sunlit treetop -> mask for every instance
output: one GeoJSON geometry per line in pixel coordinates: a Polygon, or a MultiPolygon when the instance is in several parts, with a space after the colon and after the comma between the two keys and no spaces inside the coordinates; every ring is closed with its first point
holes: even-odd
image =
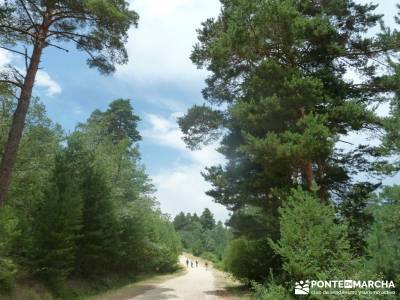
{"type": "Polygon", "coordinates": [[[0,42],[3,49],[7,49],[25,56],[28,61],[26,51],[17,46],[26,47],[33,46],[38,40],[42,40],[46,47],[52,46],[60,49],[64,49],[66,42],[73,42],[78,50],[86,52],[89,57],[87,61],[89,66],[98,68],[103,73],[109,73],[115,71],[115,64],[125,64],[128,59],[124,45],[127,39],[127,32],[131,25],[137,26],[138,14],[134,11],[129,9],[128,3],[123,0],[64,0],[60,1],[42,0],[8,0],[0,2],[0,42]]]}

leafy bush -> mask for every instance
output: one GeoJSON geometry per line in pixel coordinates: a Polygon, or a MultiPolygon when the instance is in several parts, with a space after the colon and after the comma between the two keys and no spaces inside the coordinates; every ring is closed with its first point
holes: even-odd
{"type": "Polygon", "coordinates": [[[377,200],[377,204],[371,207],[374,217],[374,222],[368,235],[367,242],[368,242],[367,251],[368,257],[367,266],[374,274],[382,274],[386,280],[393,280],[396,282],[397,292],[400,292],[400,237],[400,186],[396,185],[391,187],[385,187],[383,191],[379,196],[377,200]]]}
{"type": "Polygon", "coordinates": [[[254,299],[261,300],[286,300],[293,299],[293,298],[283,286],[274,284],[269,284],[268,286],[264,286],[255,282],[252,282],[252,287],[254,291],[254,299]]]}
{"type": "Polygon", "coordinates": [[[234,277],[248,284],[252,280],[261,281],[265,280],[268,273],[268,271],[273,271],[280,266],[280,259],[278,255],[276,255],[268,243],[267,239],[250,240],[249,240],[244,237],[232,240],[228,247],[223,263],[226,270],[232,273],[234,277]]]}
{"type": "Polygon", "coordinates": [[[0,292],[7,293],[11,292],[13,289],[15,282],[15,276],[17,271],[17,267],[15,265],[10,259],[4,258],[0,258],[0,292]]]}
{"type": "Polygon", "coordinates": [[[347,240],[347,230],[346,225],[335,223],[335,211],[330,205],[324,204],[316,197],[312,194],[299,189],[293,190],[292,194],[280,210],[280,226],[281,238],[277,243],[270,241],[271,247],[283,258],[283,268],[286,273],[289,280],[303,280],[307,278],[320,279],[345,278],[353,268],[352,258],[350,252],[349,242],[347,240]]]}
{"type": "Polygon", "coordinates": [[[218,262],[217,256],[213,253],[209,252],[206,252],[202,253],[201,257],[207,260],[211,261],[215,263],[218,262]]]}

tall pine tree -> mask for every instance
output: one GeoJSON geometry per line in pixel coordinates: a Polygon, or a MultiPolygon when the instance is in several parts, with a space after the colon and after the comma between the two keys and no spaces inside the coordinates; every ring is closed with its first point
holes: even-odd
{"type": "Polygon", "coordinates": [[[115,71],[115,64],[125,64],[128,60],[125,45],[127,37],[127,32],[131,25],[137,25],[138,17],[137,13],[129,9],[128,3],[123,0],[116,0],[108,1],[98,0],[70,1],[38,0],[26,1],[13,0],[0,2],[0,40],[2,49],[21,56],[25,64],[25,71],[24,75],[14,66],[0,72],[0,83],[14,86],[19,91],[18,102],[16,107],[0,164],[0,203],[4,201],[10,184],[12,171],[15,165],[17,153],[30,103],[35,80],[45,48],[52,47],[69,52],[64,48],[66,41],[74,44],[78,50],[85,52],[88,56],[87,62],[90,67],[98,68],[102,73],[107,74],[115,71]]]}
{"type": "Polygon", "coordinates": [[[352,190],[353,175],[370,169],[374,158],[382,153],[369,146],[355,144],[350,147],[343,137],[352,134],[367,133],[373,134],[382,129],[382,121],[375,112],[376,107],[388,100],[390,96],[383,94],[389,88],[382,83],[385,74],[380,71],[381,61],[389,50],[394,49],[396,45],[381,36],[368,36],[364,33],[380,23],[381,17],[373,12],[377,6],[344,0],[325,1],[265,0],[222,0],[222,11],[216,19],[209,19],[203,23],[191,59],[200,68],[206,68],[211,74],[207,80],[203,95],[208,104],[191,108],[185,117],[179,120],[187,144],[193,148],[209,143],[222,136],[220,151],[229,160],[225,166],[215,166],[208,169],[204,177],[214,186],[207,194],[233,211],[230,223],[235,234],[253,239],[261,239],[268,236],[275,240],[279,237],[278,209],[289,194],[290,189],[299,186],[310,191],[316,183],[320,201],[327,203],[332,199],[337,201],[352,190]],[[355,74],[356,78],[349,78],[348,74],[355,74]]]}
{"type": "Polygon", "coordinates": [[[66,279],[74,271],[77,252],[78,240],[80,236],[82,223],[82,201],[80,192],[80,188],[73,171],[69,168],[66,154],[63,150],[57,157],[53,176],[50,185],[41,203],[38,205],[34,223],[33,236],[34,240],[30,263],[33,269],[33,273],[50,283],[55,284],[59,283],[66,279]]]}

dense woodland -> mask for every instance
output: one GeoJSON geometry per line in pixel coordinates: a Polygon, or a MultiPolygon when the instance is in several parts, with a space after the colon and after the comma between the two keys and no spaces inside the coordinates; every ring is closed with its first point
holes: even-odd
{"type": "Polygon", "coordinates": [[[197,256],[200,256],[213,262],[220,267],[228,244],[232,235],[229,228],[228,228],[220,221],[216,222],[213,215],[207,207],[199,217],[196,213],[192,214],[189,213],[185,214],[182,212],[175,217],[173,221],[174,227],[180,238],[183,249],[197,256]]]}
{"type": "Polygon", "coordinates": [[[295,281],[311,279],[393,280],[400,293],[400,185],[388,185],[383,182],[394,182],[400,168],[400,66],[399,61],[400,31],[385,25],[374,4],[350,0],[221,0],[222,7],[218,17],[205,20],[198,31],[198,41],[190,57],[196,66],[208,70],[203,105],[195,105],[178,121],[188,147],[194,150],[217,141],[228,163],[209,167],[202,175],[213,187],[206,193],[232,213],[226,224],[216,221],[208,208],[201,215],[180,213],[172,222],[159,210],[153,187],[140,161],[138,119],[128,99],[113,100],[105,111],[95,110],[86,122],[78,125],[73,133],[67,134],[47,117],[43,104],[31,94],[45,47],[63,48],[69,42],[88,55],[88,65],[105,74],[113,73],[115,65],[127,63],[125,44],[129,27],[137,25],[138,16],[124,0],[56,1],[5,1],[0,3],[0,47],[22,56],[26,63],[25,74],[12,66],[0,71],[0,204],[0,290],[12,294],[16,282],[32,281],[43,282],[60,298],[75,292],[67,284],[74,280],[106,283],[111,277],[134,278],[140,273],[174,271],[182,249],[211,260],[253,290],[257,299],[292,299],[295,281]]]}
{"type": "MultiPolygon", "coordinates": [[[[180,240],[167,216],[161,213],[152,194],[154,189],[141,164],[137,146],[140,136],[136,128],[138,120],[128,100],[120,99],[111,102],[106,112],[94,111],[86,123],[79,124],[73,133],[66,135],[59,126],[50,121],[42,104],[36,98],[30,109],[7,202],[0,210],[1,253],[0,286],[4,292],[12,289],[16,280],[31,278],[44,282],[55,291],[62,292],[62,285],[67,279],[86,280],[97,280],[115,277],[134,279],[136,275],[148,272],[169,272],[175,270],[181,247],[180,240]]],[[[2,94],[1,121],[9,123],[15,103],[6,95],[2,94]]],[[[6,138],[2,132],[1,139],[6,138]]]]}

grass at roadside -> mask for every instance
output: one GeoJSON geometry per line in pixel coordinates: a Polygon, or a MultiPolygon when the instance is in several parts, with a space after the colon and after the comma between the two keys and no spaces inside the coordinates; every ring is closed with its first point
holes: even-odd
{"type": "MultiPolygon", "coordinates": [[[[181,267],[175,272],[170,274],[160,275],[159,273],[149,274],[133,277],[109,277],[94,281],[87,281],[71,280],[57,290],[59,297],[53,297],[49,291],[42,285],[36,282],[25,282],[18,285],[14,296],[5,298],[0,297],[0,300],[53,300],[57,299],[68,300],[125,300],[144,293],[157,285],[175,277],[184,275],[187,272],[185,267],[181,267]]],[[[209,271],[213,273],[218,294],[225,299],[234,300],[246,300],[251,299],[251,292],[244,286],[226,273],[218,269],[213,267],[212,263],[208,261],[209,271]]],[[[199,267],[204,268],[206,260],[202,258],[196,257],[188,253],[183,253],[183,255],[194,261],[199,261],[199,267]]]]}
{"type": "Polygon", "coordinates": [[[55,299],[50,292],[44,285],[37,282],[31,281],[24,281],[26,282],[21,282],[16,285],[14,292],[9,295],[0,295],[0,300],[53,300],[55,299]]]}
{"type": "Polygon", "coordinates": [[[154,287],[154,285],[158,284],[178,276],[183,276],[186,272],[185,268],[180,268],[175,272],[170,274],[162,275],[148,275],[140,277],[136,282],[126,285],[125,286],[107,290],[107,292],[89,297],[83,298],[81,299],[94,300],[121,300],[136,296],[141,294],[154,287]]]}
{"type": "Polygon", "coordinates": [[[15,288],[14,292],[10,295],[0,295],[0,300],[53,300],[57,299],[68,300],[113,300],[126,299],[125,295],[134,296],[142,293],[148,289],[153,285],[177,276],[183,275],[186,271],[181,267],[173,273],[167,274],[154,273],[131,277],[109,277],[93,281],[71,280],[56,288],[54,286],[53,290],[57,290],[57,297],[53,296],[49,289],[39,282],[33,281],[29,281],[19,282],[15,288]]]}
{"type": "Polygon", "coordinates": [[[218,289],[221,290],[221,296],[227,296],[227,299],[248,300],[252,299],[252,294],[250,290],[249,292],[248,286],[243,285],[242,283],[238,281],[233,278],[228,274],[217,269],[211,269],[214,274],[216,282],[215,283],[218,289]]]}

